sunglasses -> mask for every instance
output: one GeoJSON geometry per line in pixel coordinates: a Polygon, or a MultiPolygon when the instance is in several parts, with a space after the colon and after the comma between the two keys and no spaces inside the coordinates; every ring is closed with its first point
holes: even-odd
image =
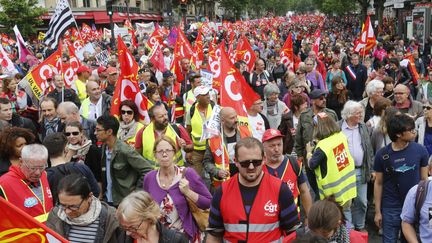
{"type": "Polygon", "coordinates": [[[75,136],[77,136],[81,133],[79,132],[66,132],[64,133],[66,137],[68,137],[72,135],[75,136]]]}
{"type": "Polygon", "coordinates": [[[430,106],[423,106],[423,109],[430,110],[432,109],[432,107],[430,106]]]}
{"type": "Polygon", "coordinates": [[[297,75],[304,74],[303,72],[296,72],[297,75]]]}
{"type": "Polygon", "coordinates": [[[244,168],[247,168],[251,165],[249,164],[253,164],[254,167],[257,167],[261,165],[262,163],[262,159],[257,159],[255,160],[249,160],[241,161],[239,162],[240,166],[244,168]]]}
{"type": "Polygon", "coordinates": [[[124,114],[133,115],[133,111],[131,110],[121,110],[121,114],[124,115],[124,114]]]}

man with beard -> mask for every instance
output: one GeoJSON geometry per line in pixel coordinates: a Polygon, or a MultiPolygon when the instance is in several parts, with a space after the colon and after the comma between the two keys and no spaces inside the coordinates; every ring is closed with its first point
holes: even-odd
{"type": "Polygon", "coordinates": [[[251,137],[252,135],[247,126],[242,126],[238,125],[237,111],[231,107],[224,107],[220,112],[221,125],[223,128],[223,138],[220,136],[216,136],[208,139],[203,161],[203,166],[207,173],[209,173],[212,179],[214,188],[218,186],[222,180],[226,179],[235,174],[238,173],[238,169],[234,163],[234,148],[236,143],[242,138],[251,137]]]}
{"type": "MultiPolygon", "coordinates": [[[[156,104],[149,109],[149,115],[151,119],[150,124],[146,127],[138,131],[136,138],[135,148],[144,158],[155,162],[154,151],[153,151],[155,142],[158,137],[165,135],[169,137],[174,141],[176,141],[177,146],[183,149],[187,153],[191,153],[193,150],[193,144],[190,138],[188,133],[182,125],[169,124],[168,113],[163,104],[156,104]]],[[[180,149],[175,156],[175,160],[177,165],[184,166],[184,160],[180,149]]]]}
{"type": "Polygon", "coordinates": [[[268,173],[264,173],[262,168],[263,166],[264,148],[261,142],[255,138],[250,137],[239,140],[235,147],[235,163],[240,171],[229,180],[225,182],[218,188],[213,196],[209,219],[207,242],[222,242],[222,240],[229,242],[257,242],[261,241],[270,242],[277,242],[282,241],[283,236],[291,232],[298,221],[297,213],[292,194],[286,183],[272,176],[268,173]]]}
{"type": "MultiPolygon", "coordinates": [[[[333,110],[326,108],[326,99],[327,91],[316,89],[311,92],[310,96],[311,102],[311,107],[302,112],[299,119],[296,131],[295,141],[295,145],[294,147],[300,161],[304,162],[306,157],[306,145],[310,143],[313,139],[313,133],[314,129],[313,118],[317,113],[324,112],[330,116],[336,121],[338,120],[336,114],[333,110]]],[[[313,171],[306,167],[306,171],[311,187],[315,192],[318,196],[317,186],[313,171]]]]}

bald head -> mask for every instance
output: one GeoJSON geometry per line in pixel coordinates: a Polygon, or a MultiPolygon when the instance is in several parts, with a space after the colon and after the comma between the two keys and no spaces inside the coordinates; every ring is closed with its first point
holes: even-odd
{"type": "Polygon", "coordinates": [[[101,96],[101,91],[100,87],[98,83],[94,81],[91,81],[89,80],[86,85],[86,91],[91,101],[98,101],[101,96]]]}
{"type": "Polygon", "coordinates": [[[397,104],[404,104],[408,100],[410,95],[410,91],[408,87],[407,86],[402,84],[398,84],[394,89],[394,99],[397,104]]]}
{"type": "Polygon", "coordinates": [[[232,132],[237,129],[237,125],[238,121],[237,114],[236,110],[231,107],[225,107],[221,109],[220,115],[221,119],[221,123],[223,126],[224,132],[227,133],[232,132]]]}

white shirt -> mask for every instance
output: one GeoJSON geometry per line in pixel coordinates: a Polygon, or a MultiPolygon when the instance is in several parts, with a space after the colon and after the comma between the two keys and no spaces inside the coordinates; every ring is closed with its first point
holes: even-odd
{"type": "Polygon", "coordinates": [[[98,117],[100,117],[102,114],[102,95],[96,104],[92,104],[94,103],[90,102],[89,107],[89,112],[88,117],[87,119],[92,121],[96,121],[98,117]]]}
{"type": "Polygon", "coordinates": [[[263,135],[265,131],[265,125],[264,120],[261,115],[257,114],[256,116],[252,116],[248,114],[249,123],[252,129],[252,133],[253,137],[261,141],[263,135]]]}

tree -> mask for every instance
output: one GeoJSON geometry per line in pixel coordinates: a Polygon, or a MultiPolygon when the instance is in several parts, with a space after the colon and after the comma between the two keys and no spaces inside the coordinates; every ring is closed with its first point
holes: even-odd
{"type": "Polygon", "coordinates": [[[14,25],[17,25],[21,33],[24,37],[32,35],[35,35],[37,31],[36,27],[42,25],[44,21],[40,18],[46,11],[46,9],[35,5],[39,2],[36,0],[0,0],[0,5],[2,9],[0,12],[0,23],[5,26],[6,32],[11,33],[14,25]]]}
{"type": "Polygon", "coordinates": [[[355,2],[347,0],[323,0],[322,2],[321,9],[324,13],[329,14],[335,14],[342,15],[350,12],[354,10],[355,10],[355,2]]]}
{"type": "Polygon", "coordinates": [[[220,0],[220,6],[224,8],[227,11],[232,13],[236,19],[239,19],[242,13],[247,9],[248,5],[248,0],[241,1],[239,0],[220,0]]]}

